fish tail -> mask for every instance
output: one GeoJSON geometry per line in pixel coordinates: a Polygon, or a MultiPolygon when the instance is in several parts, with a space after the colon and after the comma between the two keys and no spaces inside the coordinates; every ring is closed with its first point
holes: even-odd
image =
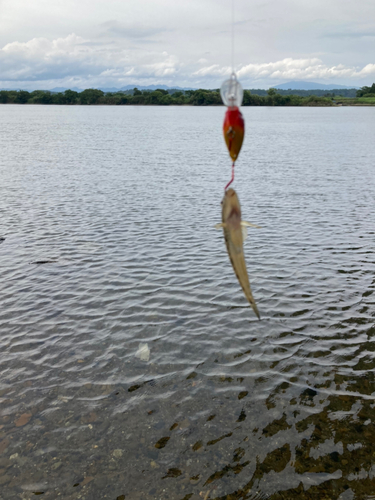
{"type": "Polygon", "coordinates": [[[237,275],[237,279],[238,278],[245,295],[252,308],[254,312],[260,321],[260,314],[254,298],[252,294],[249,281],[245,282],[244,284],[242,280],[240,280],[237,275]]]}
{"type": "Polygon", "coordinates": [[[254,298],[252,302],[250,302],[250,303],[252,307],[253,310],[257,316],[260,321],[261,319],[260,314],[258,310],[257,306],[254,300],[254,298]]]}
{"type": "Polygon", "coordinates": [[[260,315],[255,301],[252,294],[249,280],[243,253],[237,254],[231,251],[231,245],[228,245],[228,251],[231,262],[236,275],[239,282],[247,299],[258,318],[260,321],[260,315]]]}

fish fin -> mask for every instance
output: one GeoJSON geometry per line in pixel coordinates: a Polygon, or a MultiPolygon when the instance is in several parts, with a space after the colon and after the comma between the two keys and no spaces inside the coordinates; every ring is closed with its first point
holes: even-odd
{"type": "Polygon", "coordinates": [[[241,221],[241,225],[242,227],[246,226],[256,228],[260,228],[262,227],[248,222],[246,221],[241,221]]]}
{"type": "Polygon", "coordinates": [[[218,223],[216,224],[215,224],[214,228],[217,229],[221,229],[226,227],[226,223],[218,223]]]}
{"type": "Polygon", "coordinates": [[[241,223],[241,227],[242,237],[243,241],[245,241],[248,235],[247,227],[241,223]]]}

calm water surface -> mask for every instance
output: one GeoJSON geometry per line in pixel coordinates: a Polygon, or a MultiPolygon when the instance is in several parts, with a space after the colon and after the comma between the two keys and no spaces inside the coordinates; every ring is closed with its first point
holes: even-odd
{"type": "Polygon", "coordinates": [[[45,499],[217,500],[256,499],[375,499],[375,252],[375,140],[375,116],[373,108],[244,108],[247,132],[234,181],[245,219],[263,227],[250,230],[245,252],[253,292],[262,316],[260,323],[246,302],[230,264],[221,232],[212,228],[221,219],[220,206],[224,186],[230,177],[230,163],[221,134],[224,108],[162,107],[65,107],[0,105],[0,499],[31,499],[42,493],[45,499]]]}

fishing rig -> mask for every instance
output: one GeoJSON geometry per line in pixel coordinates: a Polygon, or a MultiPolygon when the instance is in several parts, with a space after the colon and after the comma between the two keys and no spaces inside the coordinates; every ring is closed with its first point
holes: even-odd
{"type": "Polygon", "coordinates": [[[243,90],[241,85],[237,79],[235,72],[233,70],[230,78],[223,83],[220,91],[223,102],[227,107],[224,120],[223,127],[224,138],[232,161],[232,175],[231,179],[224,189],[225,192],[234,179],[234,172],[235,162],[237,159],[243,142],[245,127],[243,116],[239,108],[241,106],[243,98],[243,90]]]}
{"type": "Polygon", "coordinates": [[[232,72],[229,79],[222,84],[220,92],[223,102],[227,107],[224,119],[223,128],[224,139],[232,162],[232,173],[231,178],[224,189],[224,197],[222,203],[222,223],[214,226],[218,228],[223,228],[225,241],[229,257],[234,270],[239,282],[248,301],[259,319],[260,317],[257,306],[252,294],[243,251],[243,241],[247,236],[246,226],[259,227],[241,220],[241,209],[237,194],[234,189],[228,189],[234,180],[235,163],[239,155],[242,145],[244,137],[245,127],[244,119],[240,110],[243,98],[243,90],[241,85],[238,80],[234,70],[234,0],[232,0],[232,72]]]}
{"type": "Polygon", "coordinates": [[[242,114],[239,109],[242,103],[243,97],[243,90],[241,85],[238,80],[234,70],[234,55],[235,51],[234,47],[235,35],[234,24],[235,26],[235,0],[232,0],[231,5],[231,62],[232,72],[230,78],[222,83],[220,92],[223,102],[227,107],[223,125],[224,138],[232,161],[232,174],[231,179],[224,189],[225,192],[234,179],[234,173],[235,161],[237,160],[243,141],[245,129],[245,124],[242,114]]]}

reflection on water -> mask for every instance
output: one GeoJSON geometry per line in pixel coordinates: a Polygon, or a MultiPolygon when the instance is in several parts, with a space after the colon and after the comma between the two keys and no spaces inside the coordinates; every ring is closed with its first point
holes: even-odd
{"type": "Polygon", "coordinates": [[[259,323],[247,305],[228,260],[222,235],[212,227],[220,220],[220,201],[230,168],[221,133],[222,108],[186,108],[1,106],[0,221],[0,327],[0,490],[2,499],[60,498],[69,499],[326,499],[369,499],[375,496],[375,399],[374,252],[375,214],[373,172],[375,162],[374,117],[371,108],[299,109],[244,109],[248,132],[237,170],[237,189],[245,218],[263,226],[250,234],[245,249],[252,288],[263,317],[259,323]]]}

